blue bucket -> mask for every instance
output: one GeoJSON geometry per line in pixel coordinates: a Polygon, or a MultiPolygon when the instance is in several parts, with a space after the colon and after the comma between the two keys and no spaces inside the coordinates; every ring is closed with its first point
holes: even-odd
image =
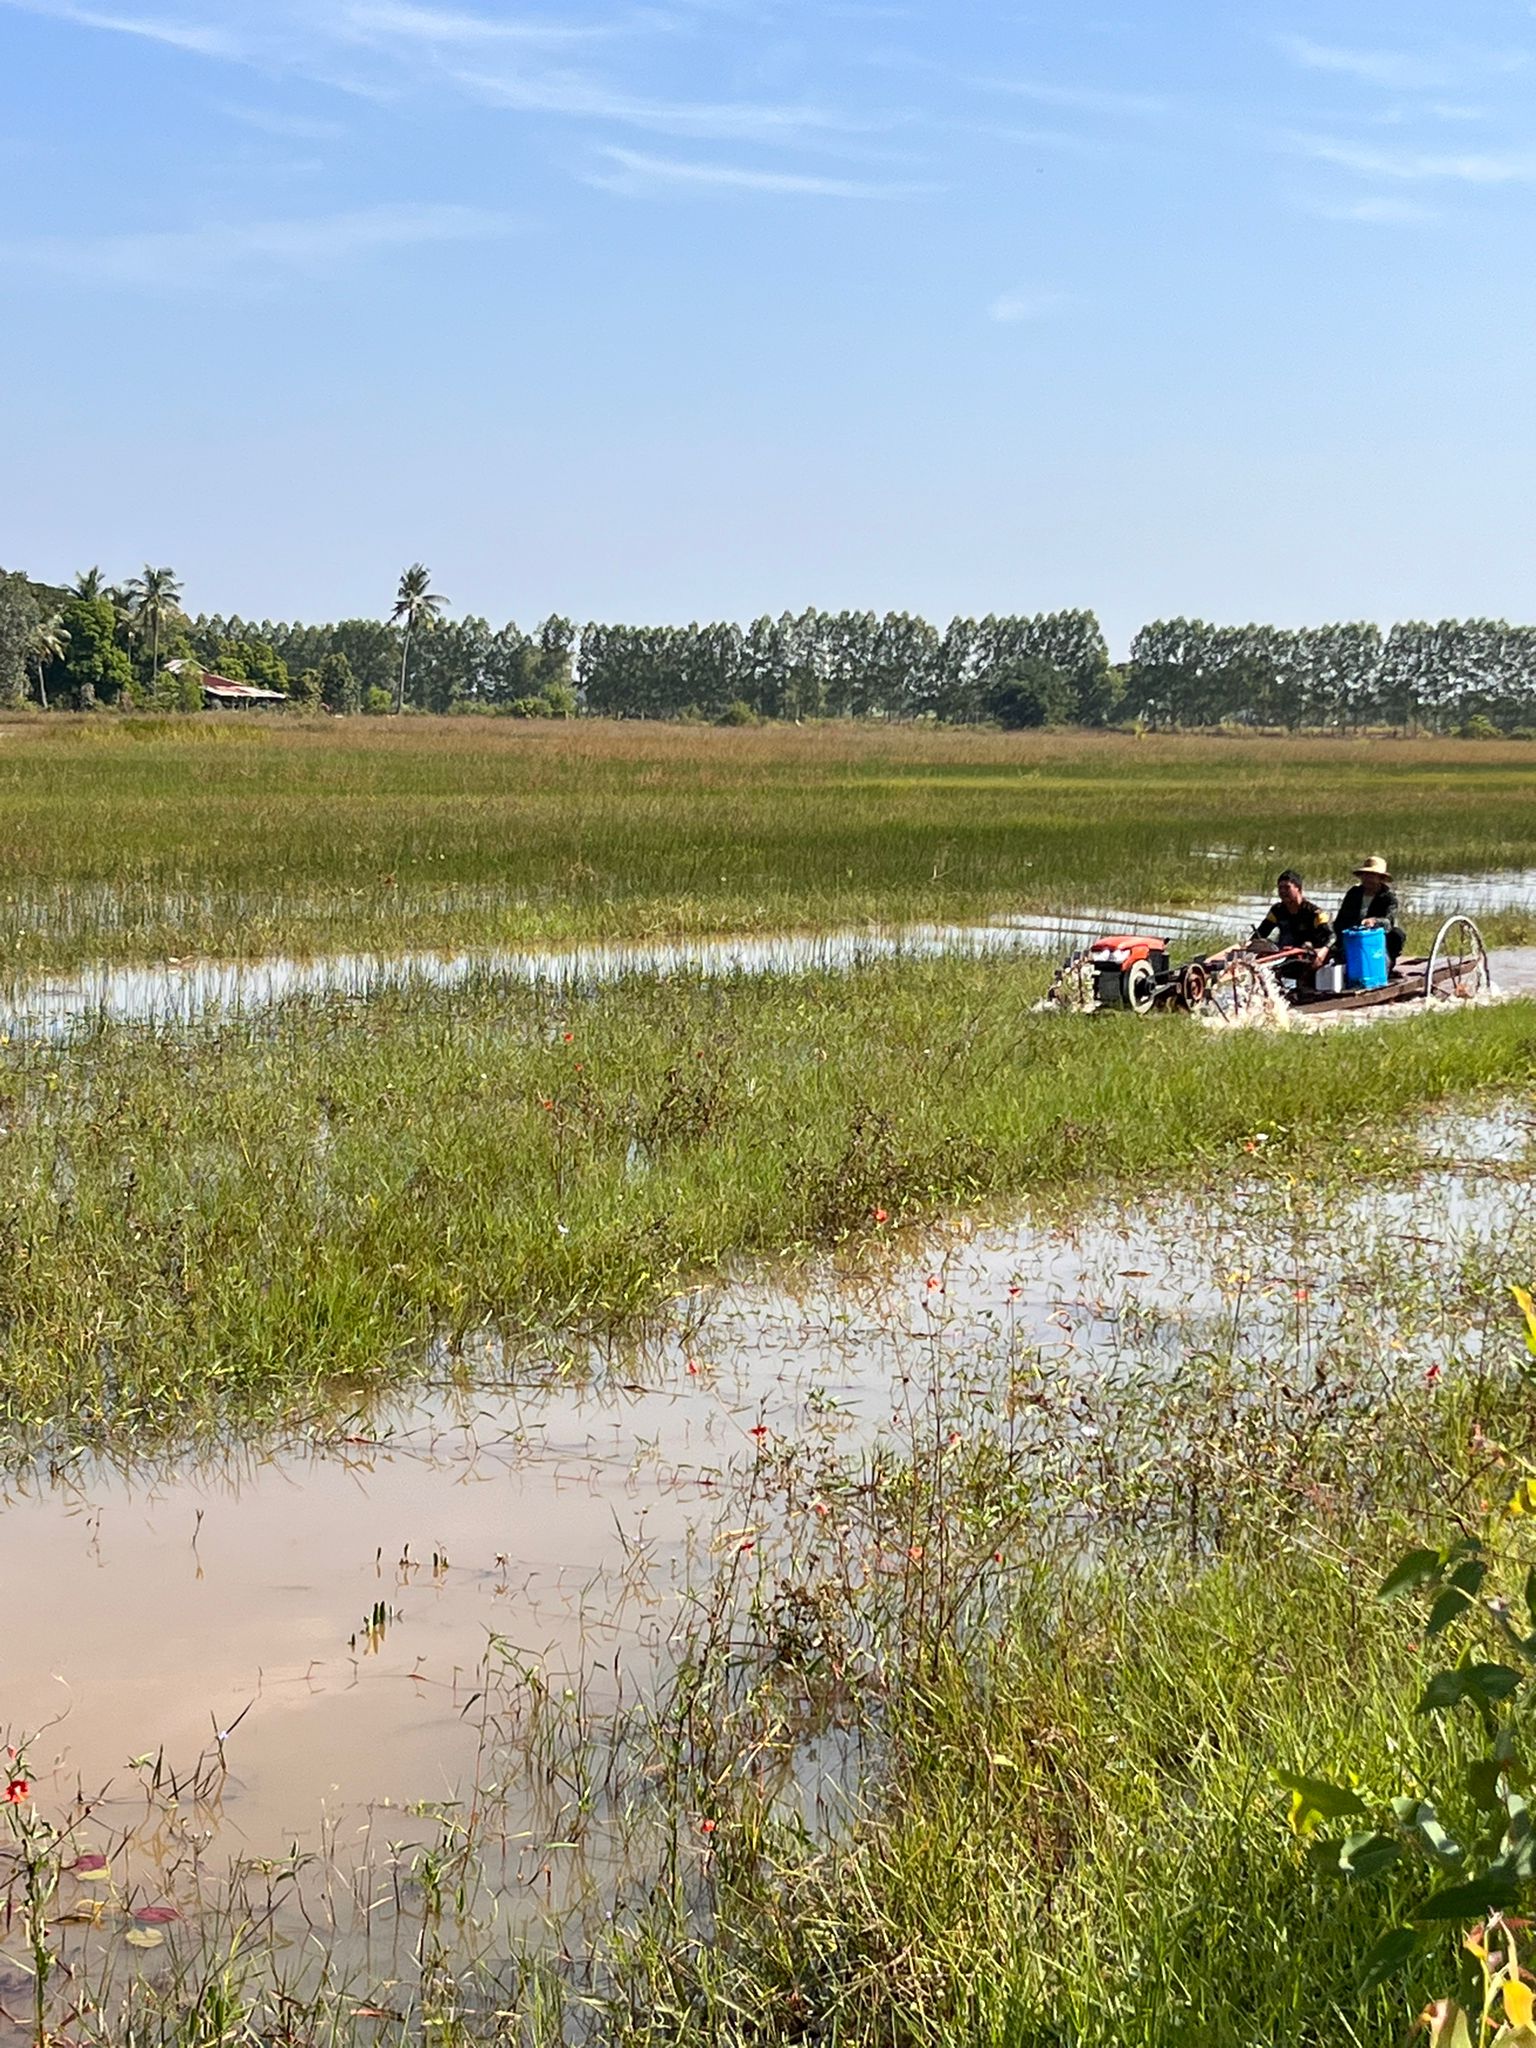
{"type": "Polygon", "coordinates": [[[1347,929],[1342,935],[1347,985],[1352,988],[1375,989],[1386,986],[1389,979],[1389,965],[1386,930],[1378,927],[1347,929]]]}

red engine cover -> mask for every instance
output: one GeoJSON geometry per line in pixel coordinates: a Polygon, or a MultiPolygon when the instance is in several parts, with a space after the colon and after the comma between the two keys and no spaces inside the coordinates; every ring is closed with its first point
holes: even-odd
{"type": "Polygon", "coordinates": [[[1129,966],[1155,952],[1167,952],[1170,944],[1166,938],[1129,935],[1104,936],[1094,941],[1089,949],[1090,955],[1109,951],[1126,956],[1119,964],[1129,966]]]}

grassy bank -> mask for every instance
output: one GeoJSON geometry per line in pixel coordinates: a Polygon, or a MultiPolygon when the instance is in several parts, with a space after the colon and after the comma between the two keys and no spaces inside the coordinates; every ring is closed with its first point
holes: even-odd
{"type": "MultiPolygon", "coordinates": [[[[706,1942],[695,1912],[643,1912],[619,1962],[624,2042],[778,2043],[806,2039],[895,2048],[1325,2048],[1400,2044],[1423,2008],[1479,1979],[1461,1940],[1487,1911],[1450,1891],[1467,1872],[1453,1834],[1432,1854],[1402,1828],[1397,1859],[1342,1881],[1324,1852],[1406,1792],[1408,1821],[1431,1799],[1463,1843],[1479,1828],[1474,1760],[1497,1752],[1523,1787],[1530,1680],[1508,1715],[1424,1712],[1426,1685],[1462,1648],[1417,1606],[1383,1604],[1376,1591],[1405,1544],[1477,1535],[1521,1577],[1532,1553],[1523,1523],[1500,1512],[1536,1449],[1518,1319],[1498,1309],[1499,1271],[1533,1252],[1528,1229],[1485,1251],[1433,1310],[1443,1333],[1428,1368],[1395,1372],[1358,1345],[1331,1345],[1311,1384],[1237,1327],[1220,1358],[1189,1359],[1068,1421],[1055,1455],[1032,1451],[989,1405],[954,1389],[896,1456],[842,1496],[759,1606],[738,1692],[710,1703],[727,1740],[692,1731],[700,1810],[719,1815],[706,1942]],[[857,1671],[852,1694],[879,1731],[847,1823],[809,1844],[749,1759],[779,1745],[833,1672],[857,1671]],[[1357,1795],[1360,1819],[1321,1829],[1288,1827],[1284,1772],[1328,1779],[1357,1795]],[[1448,1907],[1420,1921],[1417,1952],[1375,1982],[1366,1967],[1384,1931],[1413,1919],[1437,1886],[1448,1907]],[[831,1618],[807,1655],[785,1621],[807,1607],[831,1618]]],[[[1013,1414],[1040,1398],[1026,1368],[1013,1376],[1013,1414]]],[[[1502,1623],[1497,1602],[1480,1622],[1496,1657],[1502,1623]]],[[[1536,1885],[1527,1869],[1509,1903],[1526,1912],[1536,1885]]]]}
{"type": "Polygon", "coordinates": [[[1282,861],[1340,880],[1365,851],[1386,851],[1411,898],[1413,874],[1522,867],[1536,831],[1536,787],[1527,746],[1453,742],[1258,741],[838,728],[731,731],[591,722],[549,727],[464,720],[357,721],[311,725],[63,718],[0,729],[0,966],[11,976],[95,960],[484,945],[517,941],[823,926],[872,919],[968,918],[1005,909],[1051,911],[1094,903],[1184,905],[1267,888],[1282,861]]]}
{"type": "MultiPolygon", "coordinates": [[[[488,1680],[492,1730],[480,1789],[421,1816],[393,1883],[396,1931],[386,1964],[328,1970],[318,1986],[267,1940],[257,1879],[178,1936],[177,1968],[84,2001],[84,1970],[65,1989],[91,2041],[311,2040],[623,2048],[785,2048],[805,2041],[881,2048],[1397,2048],[1425,2003],[1456,1988],[1465,1920],[1427,1927],[1418,1955],[1381,1985],[1362,1983],[1366,1955],[1437,1874],[1405,1866],[1342,1884],[1288,1825],[1282,1771],[1346,1781],[1370,1803],[1460,1779],[1478,1744],[1474,1716],[1449,1726],[1414,1711],[1441,1654],[1414,1613],[1375,1600],[1382,1574],[1404,1543],[1484,1526],[1533,1451],[1529,1382],[1498,1284],[1534,1250],[1528,1218],[1469,1257],[1431,1263],[1409,1284],[1398,1261],[1366,1276],[1362,1321],[1310,1363],[1238,1319],[1217,1351],[1134,1351],[1107,1377],[1083,1359],[1065,1387],[1001,1339],[944,1363],[904,1394],[878,1446],[837,1456],[814,1432],[765,1442],[731,1481],[731,1513],[760,1534],[700,1565],[672,1676],[651,1700],[609,1714],[549,1698],[511,1662],[488,1680]],[[531,1945],[498,1917],[495,1873],[508,1811],[531,1784],[544,1792],[535,1834],[551,1861],[586,1855],[603,1876],[579,1907],[531,1945]],[[1369,1299],[1436,1336],[1432,1371],[1370,1341],[1369,1299]]],[[[1309,1232],[1347,1228],[1344,1177],[1296,1195],[1309,1232]]]]}
{"type": "Polygon", "coordinates": [[[182,1038],[109,1028],[57,1047],[11,1045],[0,1056],[0,1206],[13,1252],[0,1271],[0,1384],[12,1423],[64,1418],[133,1436],[301,1407],[420,1372],[429,1340],[624,1325],[735,1260],[887,1236],[905,1221],[994,1198],[1079,1199],[1089,1190],[1213,1184],[1250,1172],[1360,1173],[1411,1157],[1414,1110],[1477,1088],[1525,1086],[1536,1073],[1536,1010],[1525,1003],[1312,1038],[1204,1031],[1186,1021],[1035,1015],[1043,970],[954,960],[784,981],[623,985],[569,1004],[484,981],[452,993],[402,990],[366,1005],[296,1003],[247,1025],[182,1038]]]}

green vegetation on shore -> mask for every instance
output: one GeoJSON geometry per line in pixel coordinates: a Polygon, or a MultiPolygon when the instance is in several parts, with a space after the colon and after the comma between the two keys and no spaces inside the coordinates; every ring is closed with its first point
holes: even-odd
{"type": "Polygon", "coordinates": [[[826,717],[1032,727],[1142,722],[1170,728],[1225,727],[1343,732],[1370,728],[1532,737],[1536,718],[1536,628],[1492,619],[1326,623],[1301,629],[1178,618],[1144,625],[1123,663],[1113,664],[1096,614],[1086,610],[954,618],[942,627],[908,612],[820,611],[676,626],[546,620],[530,633],[476,616],[453,617],[422,563],[405,570],[391,617],[322,624],[186,615],[175,572],[149,566],[122,588],[90,569],[66,589],[0,571],[0,707],[32,696],[41,707],[201,710],[204,671],[347,716],[361,710],[502,713],[521,718],[596,716],[733,723],[826,717]]]}
{"type": "Polygon", "coordinates": [[[1528,1005],[1427,1017],[1302,1042],[1259,1032],[1209,1033],[1186,1021],[1034,1014],[1044,969],[950,960],[732,985],[625,983],[568,1003],[485,979],[453,992],[408,988],[368,1003],[296,1003],[244,1025],[179,1036],[108,1027],[57,1046],[14,1045],[0,1056],[7,1131],[0,1153],[0,1203],[16,1253],[0,1271],[0,1383],[11,1422],[50,1418],[130,1436],[296,1408],[422,1372],[430,1340],[623,1325],[744,1254],[794,1254],[982,1200],[1064,1196],[1242,1171],[1398,1160],[1412,1110],[1472,1089],[1525,1085],[1536,1073],[1536,1013],[1528,1005]]]}
{"type": "MultiPolygon", "coordinates": [[[[36,2003],[36,2040],[169,2048],[570,2048],[1395,2048],[1427,2002],[1466,1988],[1465,1918],[1430,1924],[1394,1979],[1365,1982],[1364,1958],[1425,1890],[1409,1859],[1344,1881],[1288,1822],[1282,1773],[1337,1779],[1373,1815],[1439,1791],[1463,1836],[1478,1712],[1416,1712],[1439,1655],[1418,1621],[1372,1597],[1397,1552],[1485,1532],[1536,1455],[1530,1376],[1505,1284],[1536,1272],[1528,1164],[1426,1167],[1420,1112],[1536,1087],[1536,1005],[1466,1008],[1307,1036],[1036,1012],[1048,965],[956,957],[750,979],[636,978],[562,997],[495,976],[286,1003],[185,1029],[103,1024],[0,1044],[0,1430],[11,1466],[125,1458],[337,1421],[428,1375],[529,1390],[593,1368],[591,1338],[691,1323],[677,1298],[762,1260],[842,1248],[856,1273],[900,1255],[912,1227],[1025,1201],[1043,1217],[1170,1206],[1191,1298],[1170,1312],[1097,1304],[1085,1343],[1049,1357],[998,1302],[959,1335],[926,1309],[894,1327],[905,1371],[861,1438],[835,1436],[836,1389],[807,1390],[793,1437],[760,1422],[712,1467],[686,1594],[610,1711],[497,1637],[461,1709],[485,1715],[478,1782],[390,1815],[388,1861],[372,1871],[213,1865],[174,1771],[145,1790],[185,1888],[133,1948],[130,1874],[84,1872],[13,1759],[0,1991],[36,2003]],[[539,1941],[507,1879],[509,1837],[534,1870],[594,1873],[539,1941]],[[365,1947],[335,1931],[364,1905],[365,1947]]],[[[1265,887],[1281,860],[1337,878],[1366,850],[1388,853],[1412,910],[1414,874],[1524,867],[1536,811],[1523,751],[1491,745],[1266,743],[892,730],[744,731],[365,722],[323,728],[66,721],[0,728],[1,931],[10,980],[99,960],[463,946],[1209,902],[1265,887]]],[[[624,1553],[644,1598],[646,1539],[624,1553]]]]}
{"type": "Polygon", "coordinates": [[[1102,906],[1128,911],[1204,904],[1269,889],[1282,862],[1338,883],[1367,851],[1390,857],[1411,919],[1415,875],[1524,867],[1536,834],[1536,785],[1525,748],[1450,742],[1271,742],[834,727],[733,732],[634,724],[516,727],[424,720],[307,725],[41,721],[0,729],[0,961],[8,978],[111,960],[469,947],[726,931],[756,932],[1102,906]]]}

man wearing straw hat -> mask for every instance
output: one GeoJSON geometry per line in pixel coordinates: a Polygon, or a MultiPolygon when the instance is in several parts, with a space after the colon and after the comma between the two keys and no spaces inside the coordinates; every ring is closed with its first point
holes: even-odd
{"type": "Polygon", "coordinates": [[[1373,855],[1353,871],[1357,879],[1344,898],[1334,924],[1335,933],[1341,934],[1346,930],[1372,926],[1385,926],[1389,962],[1394,966],[1404,949],[1407,937],[1398,924],[1398,899],[1391,885],[1392,880],[1385,859],[1373,855]]]}

